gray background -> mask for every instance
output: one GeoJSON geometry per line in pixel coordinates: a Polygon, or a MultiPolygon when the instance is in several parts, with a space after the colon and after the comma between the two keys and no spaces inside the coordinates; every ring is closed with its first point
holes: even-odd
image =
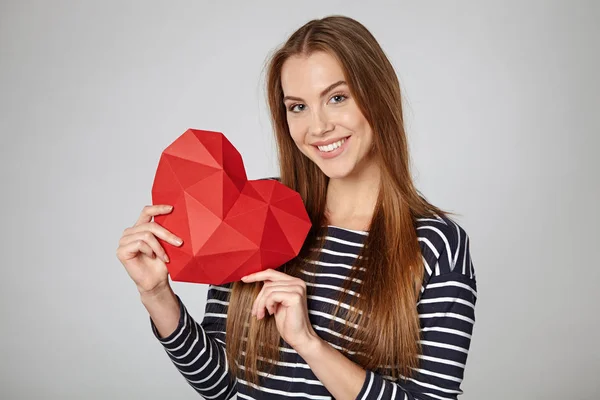
{"type": "MultiPolygon", "coordinates": [[[[194,399],[198,397],[179,375],[151,333],[147,315],[134,286],[114,254],[123,229],[133,224],[144,205],[151,203],[150,189],[161,151],[189,127],[223,131],[242,153],[250,179],[276,174],[275,148],[265,107],[262,72],[267,55],[308,19],[339,13],[357,18],[373,32],[397,69],[404,92],[407,125],[418,187],[436,205],[462,214],[458,220],[470,236],[479,289],[475,331],[465,376],[463,399],[600,399],[600,368],[598,294],[599,161],[594,157],[599,145],[600,5],[594,1],[462,2],[248,2],[16,1],[0,2],[0,174],[2,238],[0,397],[4,399],[194,399]]],[[[173,286],[198,320],[203,316],[206,286],[174,282],[173,286]]]]}

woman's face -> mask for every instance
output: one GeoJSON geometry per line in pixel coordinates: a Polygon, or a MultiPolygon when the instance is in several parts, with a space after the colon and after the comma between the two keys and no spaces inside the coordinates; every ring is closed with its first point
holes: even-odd
{"type": "Polygon", "coordinates": [[[371,162],[370,150],[372,146],[373,134],[370,126],[355,102],[346,83],[343,71],[335,58],[324,52],[316,52],[309,56],[292,56],[282,66],[281,80],[288,124],[291,136],[301,152],[318,165],[321,170],[330,178],[340,178],[355,176],[371,162]]]}

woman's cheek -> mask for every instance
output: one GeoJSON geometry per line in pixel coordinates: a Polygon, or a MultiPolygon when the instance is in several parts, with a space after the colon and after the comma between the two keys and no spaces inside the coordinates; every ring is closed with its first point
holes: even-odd
{"type": "Polygon", "coordinates": [[[350,109],[340,109],[335,115],[335,120],[338,121],[338,124],[347,127],[345,128],[353,131],[358,120],[357,115],[350,109]]]}
{"type": "Polygon", "coordinates": [[[304,142],[304,136],[302,127],[301,122],[296,119],[288,119],[288,127],[293,140],[299,146],[301,146],[304,142]]]}

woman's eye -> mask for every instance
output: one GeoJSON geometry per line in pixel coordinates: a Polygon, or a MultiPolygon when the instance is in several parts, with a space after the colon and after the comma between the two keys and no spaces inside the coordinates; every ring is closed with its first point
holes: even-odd
{"type": "Polygon", "coordinates": [[[339,95],[335,95],[330,99],[335,99],[337,100],[333,103],[339,103],[343,102],[346,98],[346,96],[341,94],[337,94],[339,95]]]}
{"type": "Polygon", "coordinates": [[[289,111],[294,112],[298,112],[302,110],[305,106],[302,104],[293,104],[289,109],[289,111]],[[299,110],[296,108],[301,107],[303,108],[299,110]]]}
{"type": "MultiPolygon", "coordinates": [[[[304,110],[306,106],[306,105],[299,103],[301,104],[295,104],[291,105],[288,109],[289,111],[294,113],[298,113],[304,110]]],[[[331,97],[330,101],[334,99],[333,103],[336,104],[340,103],[346,100],[347,98],[348,97],[342,94],[338,94],[331,97]]]]}

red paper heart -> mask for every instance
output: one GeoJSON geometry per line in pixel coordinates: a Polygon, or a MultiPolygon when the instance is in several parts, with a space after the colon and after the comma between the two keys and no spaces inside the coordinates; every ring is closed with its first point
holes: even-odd
{"type": "Polygon", "coordinates": [[[170,263],[166,264],[172,280],[186,282],[220,284],[236,281],[249,274],[270,268],[276,268],[298,255],[311,226],[310,220],[299,193],[272,179],[248,181],[241,155],[221,132],[189,129],[162,152],[152,188],[152,204],[169,204],[175,206],[171,213],[154,217],[156,222],[184,240],[184,244],[178,248],[158,238],[170,259],[170,263]]]}

